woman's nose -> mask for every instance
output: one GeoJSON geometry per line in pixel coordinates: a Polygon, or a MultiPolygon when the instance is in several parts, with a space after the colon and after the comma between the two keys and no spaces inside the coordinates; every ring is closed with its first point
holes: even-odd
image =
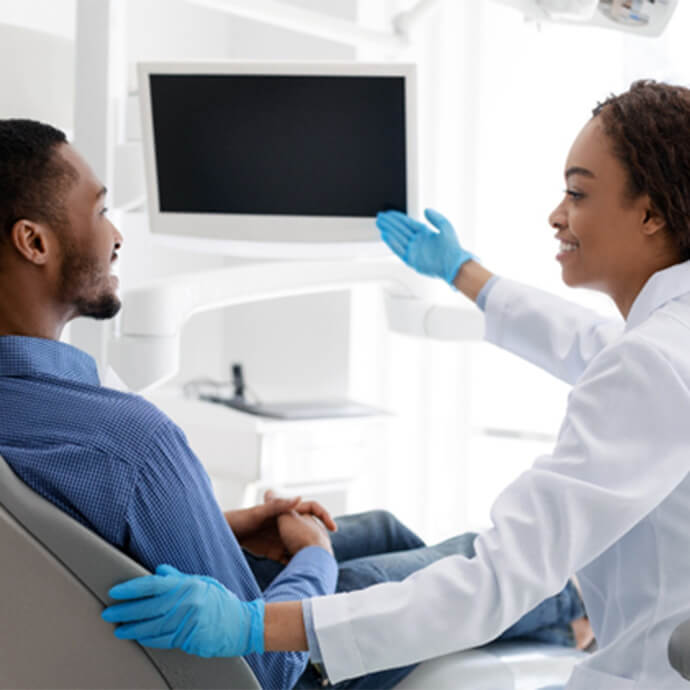
{"type": "Polygon", "coordinates": [[[563,208],[563,204],[561,203],[552,211],[548,218],[549,225],[554,228],[558,229],[562,229],[567,227],[567,221],[565,213],[563,208]]]}

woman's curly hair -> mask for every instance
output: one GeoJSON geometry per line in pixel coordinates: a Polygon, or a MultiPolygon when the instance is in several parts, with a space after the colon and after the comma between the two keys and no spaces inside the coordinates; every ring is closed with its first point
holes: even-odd
{"type": "Polygon", "coordinates": [[[627,192],[632,200],[643,194],[649,195],[654,209],[664,220],[671,237],[675,243],[683,260],[690,259],[690,89],[649,80],[641,80],[633,83],[628,91],[617,96],[613,95],[593,108],[593,116],[601,118],[605,133],[612,141],[614,154],[627,170],[627,192]]]}

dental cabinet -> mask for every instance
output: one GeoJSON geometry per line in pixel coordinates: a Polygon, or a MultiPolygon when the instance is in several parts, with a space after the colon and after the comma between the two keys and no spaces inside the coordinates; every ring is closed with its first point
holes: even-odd
{"type": "Polygon", "coordinates": [[[386,438],[392,418],[384,413],[358,417],[329,417],[314,419],[287,420],[262,417],[203,400],[185,398],[179,390],[169,386],[144,395],[182,427],[192,448],[209,474],[219,504],[224,510],[249,506],[262,502],[264,490],[271,488],[281,494],[318,500],[334,515],[355,512],[376,506],[376,491],[385,468],[386,438]]]}

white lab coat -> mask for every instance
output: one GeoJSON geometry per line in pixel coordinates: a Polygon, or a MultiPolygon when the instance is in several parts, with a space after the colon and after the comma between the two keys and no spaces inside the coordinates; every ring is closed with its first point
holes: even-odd
{"type": "Polygon", "coordinates": [[[491,289],[486,306],[486,338],[574,384],[553,454],[541,457],[500,494],[492,508],[492,528],[478,536],[474,560],[452,555],[397,583],[385,583],[368,589],[313,600],[313,619],[325,666],[332,682],[390,667],[400,666],[489,642],[543,599],[559,591],[573,573],[578,572],[587,611],[601,649],[576,667],[567,690],[660,690],[689,687],[667,662],[667,643],[675,626],[690,616],[690,309],[690,261],[653,274],[637,298],[626,322],[605,320],[593,312],[530,287],[500,278],[491,289]]]}

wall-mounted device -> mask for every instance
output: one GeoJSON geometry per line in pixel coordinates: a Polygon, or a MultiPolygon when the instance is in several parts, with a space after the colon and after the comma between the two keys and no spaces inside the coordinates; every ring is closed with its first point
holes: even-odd
{"type": "Polygon", "coordinates": [[[215,239],[234,255],[288,257],[387,256],[374,222],[377,211],[395,209],[417,215],[417,97],[415,65],[395,63],[269,63],[228,61],[212,63],[145,63],[138,65],[150,224],[156,234],[215,239]]]}
{"type": "Polygon", "coordinates": [[[649,37],[659,36],[665,29],[678,4],[678,0],[495,0],[499,3],[509,5],[523,12],[527,18],[531,20],[586,25],[618,30],[649,37]]]}

